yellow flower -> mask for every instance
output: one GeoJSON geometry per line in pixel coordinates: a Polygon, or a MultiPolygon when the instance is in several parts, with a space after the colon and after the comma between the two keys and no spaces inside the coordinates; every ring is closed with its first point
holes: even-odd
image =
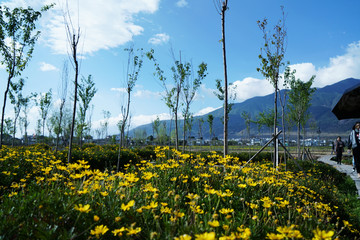
{"type": "Polygon", "coordinates": [[[330,231],[326,232],[325,230],[321,230],[318,228],[315,230],[313,230],[314,236],[312,239],[313,240],[331,240],[333,235],[334,235],[334,231],[330,231]]]}
{"type": "Polygon", "coordinates": [[[100,218],[96,215],[95,214],[93,218],[95,222],[99,221],[100,218]]]}
{"type": "Polygon", "coordinates": [[[195,235],[195,239],[198,240],[215,240],[215,232],[206,233],[208,232],[201,234],[199,234],[195,235]]]}
{"type": "Polygon", "coordinates": [[[209,221],[208,223],[210,226],[216,228],[214,227],[219,227],[220,225],[219,221],[215,220],[213,221],[209,221]]]}
{"type": "Polygon", "coordinates": [[[235,212],[234,211],[233,209],[228,209],[222,208],[224,209],[219,210],[220,213],[225,215],[231,213],[235,212]]]}
{"type": "Polygon", "coordinates": [[[141,232],[141,228],[139,227],[135,228],[137,229],[129,228],[126,230],[128,231],[127,235],[134,235],[140,232],[141,232]]]}
{"type": "Polygon", "coordinates": [[[199,195],[191,193],[188,193],[186,197],[190,199],[191,200],[198,199],[199,197],[199,195]]]}
{"type": "Polygon", "coordinates": [[[267,239],[275,240],[279,240],[284,238],[284,235],[282,234],[268,233],[267,235],[267,239]]]}
{"type": "Polygon", "coordinates": [[[257,209],[258,207],[258,205],[253,203],[250,203],[250,208],[253,209],[257,209]]]}
{"type": "Polygon", "coordinates": [[[174,240],[190,240],[193,238],[189,235],[185,234],[182,235],[178,237],[175,237],[174,240]]]}
{"type": "Polygon", "coordinates": [[[87,213],[91,211],[90,206],[91,205],[87,204],[83,206],[82,204],[77,204],[79,205],[75,205],[74,209],[81,212],[87,213]]]}
{"type": "Polygon", "coordinates": [[[101,234],[102,235],[103,235],[109,230],[107,226],[101,225],[97,226],[96,226],[94,230],[91,230],[90,234],[92,235],[96,235],[96,238],[99,238],[101,234]]]}
{"type": "Polygon", "coordinates": [[[126,230],[125,227],[120,228],[122,229],[116,229],[111,232],[115,235],[113,236],[122,236],[122,233],[126,230]]]}
{"type": "Polygon", "coordinates": [[[106,197],[108,194],[108,192],[104,191],[105,192],[100,192],[100,194],[104,197],[106,197]]]}
{"type": "Polygon", "coordinates": [[[135,201],[133,200],[131,200],[128,204],[124,205],[126,204],[122,203],[121,208],[123,211],[127,211],[133,206],[134,206],[135,201]]]}
{"type": "Polygon", "coordinates": [[[115,217],[115,222],[119,222],[121,219],[121,217],[115,217]]]}
{"type": "Polygon", "coordinates": [[[280,202],[280,207],[287,207],[285,206],[289,205],[289,201],[285,200],[280,202]]]}

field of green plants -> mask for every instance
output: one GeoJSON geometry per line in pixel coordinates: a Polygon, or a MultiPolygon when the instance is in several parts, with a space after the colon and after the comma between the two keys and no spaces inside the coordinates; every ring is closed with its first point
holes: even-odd
{"type": "Polygon", "coordinates": [[[268,155],[263,155],[254,162],[244,165],[247,158],[238,153],[224,158],[216,152],[196,154],[182,153],[167,147],[159,147],[131,150],[123,148],[121,159],[122,170],[116,173],[112,167],[116,162],[118,148],[114,145],[101,146],[90,145],[74,150],[72,163],[66,164],[66,149],[56,153],[44,144],[25,147],[4,147],[0,152],[0,239],[223,239],[360,239],[360,201],[357,197],[354,181],[325,164],[299,161],[303,172],[292,162],[282,165],[277,170],[273,168],[268,155]]]}

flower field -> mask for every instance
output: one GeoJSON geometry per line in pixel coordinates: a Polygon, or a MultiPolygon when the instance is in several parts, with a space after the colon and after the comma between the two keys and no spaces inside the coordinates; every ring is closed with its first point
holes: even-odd
{"type": "MultiPolygon", "coordinates": [[[[345,177],[334,174],[331,170],[317,164],[303,163],[304,172],[299,171],[289,163],[287,171],[273,169],[271,162],[265,160],[243,166],[244,162],[235,157],[224,158],[214,152],[208,154],[207,158],[194,154],[183,154],[167,147],[156,147],[154,161],[144,160],[125,163],[122,171],[118,172],[94,169],[90,162],[97,159],[79,159],[69,164],[64,163],[59,155],[46,148],[33,146],[17,148],[4,147],[0,153],[0,239],[243,239],[360,239],[360,203],[356,196],[342,191],[337,185],[346,184],[345,177]]],[[[100,154],[106,155],[105,150],[99,147],[100,154]]]]}

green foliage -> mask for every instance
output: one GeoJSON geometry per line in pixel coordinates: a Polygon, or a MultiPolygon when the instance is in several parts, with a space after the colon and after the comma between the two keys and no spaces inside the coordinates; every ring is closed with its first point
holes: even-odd
{"type": "MultiPolygon", "coordinates": [[[[82,147],[74,144],[72,152],[71,158],[72,156],[71,162],[75,162],[78,160],[82,160],[87,161],[92,169],[98,169],[102,171],[106,169],[110,170],[110,171],[116,168],[118,158],[119,146],[114,144],[112,145],[103,145],[103,146],[92,144],[87,143],[82,147]]],[[[140,162],[140,158],[137,153],[129,149],[122,149],[120,159],[119,165],[120,169],[130,162],[134,164],[140,162]]],[[[59,152],[58,156],[63,162],[67,162],[67,154],[66,154],[69,150],[65,149],[59,152]]]]}
{"type": "Polygon", "coordinates": [[[40,30],[33,33],[36,28],[36,22],[41,16],[41,12],[46,11],[53,6],[51,5],[42,7],[41,11],[36,11],[29,7],[25,9],[23,8],[17,8],[11,9],[6,6],[0,6],[0,50],[2,57],[1,64],[4,65],[8,75],[6,90],[5,89],[1,123],[1,128],[0,149],[2,146],[5,110],[7,96],[11,84],[12,78],[20,75],[25,68],[32,56],[34,50],[34,46],[39,36],[40,30]]]}

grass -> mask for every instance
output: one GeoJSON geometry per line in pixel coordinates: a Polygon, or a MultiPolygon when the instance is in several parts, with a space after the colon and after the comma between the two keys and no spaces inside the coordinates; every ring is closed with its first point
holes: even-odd
{"type": "Polygon", "coordinates": [[[204,157],[200,155],[184,154],[166,147],[155,148],[156,159],[152,162],[145,160],[125,164],[123,171],[118,173],[104,170],[92,169],[90,161],[97,160],[77,159],[75,163],[65,164],[50,150],[34,146],[26,148],[4,148],[0,153],[0,216],[0,239],[337,239],[360,239],[360,203],[354,192],[354,182],[334,169],[324,164],[299,161],[304,171],[299,171],[294,163],[289,161],[286,172],[283,165],[278,170],[272,169],[272,163],[265,159],[245,166],[238,158],[229,156],[225,158],[213,152],[204,157]]]}

